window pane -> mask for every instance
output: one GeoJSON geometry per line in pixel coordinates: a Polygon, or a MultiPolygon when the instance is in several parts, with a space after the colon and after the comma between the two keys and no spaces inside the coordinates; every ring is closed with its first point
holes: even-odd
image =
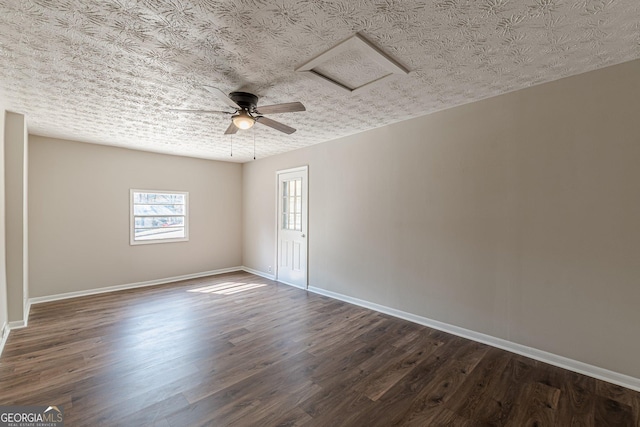
{"type": "Polygon", "coordinates": [[[301,223],[301,214],[297,213],[299,214],[296,214],[296,219],[295,230],[301,231],[302,230],[301,223]]]}
{"type": "Polygon", "coordinates": [[[135,240],[157,240],[168,239],[185,238],[185,230],[183,227],[179,228],[170,228],[167,227],[163,228],[153,228],[149,229],[147,228],[141,229],[135,228],[135,240]]]}
{"type": "Polygon", "coordinates": [[[131,213],[132,217],[131,243],[143,241],[149,242],[158,241],[183,240],[188,239],[187,232],[188,228],[187,205],[188,193],[184,192],[156,192],[132,191],[131,213]]]}
{"type": "Polygon", "coordinates": [[[183,194],[150,193],[142,192],[134,192],[134,204],[185,204],[185,195],[183,194]]]}
{"type": "Polygon", "coordinates": [[[291,214],[295,213],[295,206],[294,199],[292,196],[289,200],[289,205],[288,212],[291,214]]]}
{"type": "Polygon", "coordinates": [[[302,179],[295,179],[282,182],[282,229],[295,230],[301,230],[302,195],[302,179]]]}
{"type": "Polygon", "coordinates": [[[174,227],[177,227],[175,226],[184,227],[185,223],[183,215],[178,217],[135,217],[135,229],[144,228],[174,227]]]}
{"type": "Polygon", "coordinates": [[[162,205],[134,204],[134,215],[184,215],[185,211],[185,205],[162,205]]]}

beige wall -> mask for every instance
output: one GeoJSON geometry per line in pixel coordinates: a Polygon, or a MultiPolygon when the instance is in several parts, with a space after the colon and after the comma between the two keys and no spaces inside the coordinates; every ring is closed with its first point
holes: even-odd
{"type": "Polygon", "coordinates": [[[309,164],[310,188],[309,285],[416,314],[640,378],[640,342],[637,338],[640,321],[640,166],[640,61],[634,61],[467,105],[244,165],[243,174],[243,264],[264,273],[275,261],[275,170],[309,164]]]}
{"type": "Polygon", "coordinates": [[[29,296],[28,281],[28,241],[27,198],[28,142],[26,120],[24,115],[7,111],[5,118],[4,162],[5,182],[5,247],[8,318],[9,322],[24,322],[26,313],[26,303],[29,296]]]}
{"type": "Polygon", "coordinates": [[[4,108],[0,103],[0,138],[2,143],[0,147],[0,340],[5,327],[8,323],[7,291],[6,280],[6,257],[5,247],[6,243],[5,232],[5,178],[4,169],[5,123],[5,112],[4,108]]]}
{"type": "Polygon", "coordinates": [[[161,279],[233,267],[241,265],[241,215],[242,165],[164,155],[41,137],[31,135],[30,140],[29,222],[30,230],[30,297],[37,297],[161,279]],[[190,198],[190,240],[185,242],[129,246],[129,192],[131,188],[140,189],[188,191],[190,198]]]}

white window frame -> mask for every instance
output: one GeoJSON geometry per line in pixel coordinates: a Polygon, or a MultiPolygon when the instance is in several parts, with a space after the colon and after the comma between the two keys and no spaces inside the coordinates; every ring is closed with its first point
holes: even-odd
{"type": "Polygon", "coordinates": [[[184,191],[155,190],[141,189],[130,189],[130,245],[134,245],[157,244],[189,241],[189,193],[184,191]],[[164,239],[135,240],[135,217],[144,217],[144,215],[134,215],[134,193],[149,193],[166,194],[185,195],[185,201],[184,223],[185,233],[185,237],[178,238],[164,239]]]}

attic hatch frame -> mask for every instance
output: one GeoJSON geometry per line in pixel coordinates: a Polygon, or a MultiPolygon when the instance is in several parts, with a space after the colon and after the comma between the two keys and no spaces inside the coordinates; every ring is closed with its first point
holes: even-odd
{"type": "Polygon", "coordinates": [[[352,36],[313,58],[295,69],[296,72],[302,72],[319,81],[332,84],[335,87],[351,93],[356,93],[395,74],[407,75],[410,71],[373,44],[357,32],[352,36]],[[353,87],[321,73],[316,67],[329,62],[337,56],[351,49],[357,49],[368,59],[383,69],[387,73],[370,81],[364,83],[358,86],[353,87]]]}

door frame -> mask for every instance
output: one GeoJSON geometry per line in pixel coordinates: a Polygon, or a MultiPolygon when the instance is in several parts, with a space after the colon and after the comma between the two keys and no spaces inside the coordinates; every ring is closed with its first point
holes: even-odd
{"type": "MultiPolygon", "coordinates": [[[[294,172],[306,171],[306,179],[302,190],[306,192],[306,204],[302,206],[306,211],[306,233],[305,231],[306,259],[305,284],[301,289],[308,289],[309,285],[309,201],[309,166],[307,165],[297,167],[279,170],[276,171],[275,176],[275,250],[274,267],[273,272],[274,280],[278,281],[279,265],[279,253],[280,249],[279,238],[280,224],[279,206],[280,200],[279,196],[280,194],[279,175],[294,172]]],[[[281,282],[296,287],[298,286],[284,282],[281,282]]]]}

